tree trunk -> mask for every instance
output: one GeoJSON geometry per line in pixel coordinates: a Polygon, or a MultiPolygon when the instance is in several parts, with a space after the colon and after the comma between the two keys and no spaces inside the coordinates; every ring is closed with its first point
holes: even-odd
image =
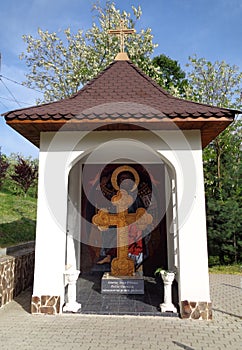
{"type": "Polygon", "coordinates": [[[238,262],[238,253],[237,246],[236,233],[234,233],[233,238],[234,254],[234,263],[237,264],[238,262]]]}
{"type": "Polygon", "coordinates": [[[220,145],[219,140],[217,137],[215,140],[216,156],[217,170],[218,186],[218,190],[219,198],[222,199],[222,191],[221,174],[221,157],[222,151],[220,145]]]}

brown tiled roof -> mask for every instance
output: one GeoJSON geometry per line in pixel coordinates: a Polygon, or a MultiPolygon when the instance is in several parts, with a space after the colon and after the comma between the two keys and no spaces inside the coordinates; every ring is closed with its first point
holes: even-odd
{"type": "Polygon", "coordinates": [[[73,96],[59,101],[27,108],[11,111],[4,114],[7,123],[35,144],[39,145],[39,135],[41,131],[57,131],[65,122],[70,121],[69,130],[84,130],[95,127],[110,128],[107,124],[112,124],[114,128],[122,128],[121,124],[125,124],[129,128],[134,128],[134,125],[162,129],[166,128],[168,124],[174,123],[182,129],[199,129],[204,131],[203,147],[207,144],[231,122],[238,111],[201,104],[176,98],[169,94],[130,61],[115,61],[73,96]]]}

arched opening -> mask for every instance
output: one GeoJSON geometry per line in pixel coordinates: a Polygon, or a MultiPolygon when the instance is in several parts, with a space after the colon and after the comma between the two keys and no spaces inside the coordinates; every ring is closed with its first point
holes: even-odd
{"type": "Polygon", "coordinates": [[[140,249],[143,256],[140,262],[146,275],[153,276],[156,269],[161,266],[167,269],[167,251],[165,201],[165,190],[164,164],[151,164],[145,167],[140,164],[127,162],[123,163],[107,164],[101,172],[99,165],[88,165],[87,173],[91,176],[90,179],[91,186],[88,186],[88,191],[86,192],[82,185],[82,235],[85,236],[81,239],[82,245],[81,268],[83,273],[88,273],[96,271],[103,271],[107,268],[110,272],[110,267],[108,263],[103,267],[99,263],[109,251],[113,254],[112,250],[116,245],[116,237],[115,232],[109,231],[109,236],[113,234],[115,237],[108,237],[105,231],[99,231],[97,227],[92,224],[92,217],[102,208],[113,211],[111,201],[116,192],[113,188],[111,182],[111,176],[115,169],[122,167],[128,164],[139,173],[140,182],[138,186],[138,190],[136,202],[128,211],[133,213],[138,207],[145,208],[153,216],[153,221],[147,232],[142,232],[142,241],[141,246],[137,247],[137,252],[133,249],[137,255],[140,249]]]}
{"type": "MultiPolygon", "coordinates": [[[[159,314],[158,309],[163,297],[163,286],[160,278],[155,277],[155,272],[158,268],[173,269],[177,268],[176,217],[176,199],[174,170],[163,159],[158,163],[153,162],[140,164],[129,159],[119,159],[108,164],[98,163],[87,164],[84,157],[76,162],[69,173],[68,190],[68,211],[67,230],[68,234],[67,245],[67,263],[73,264],[75,259],[76,268],[82,270],[77,286],[77,300],[83,305],[82,312],[90,312],[105,313],[105,306],[110,313],[120,313],[117,306],[117,296],[108,296],[109,303],[111,299],[111,310],[109,305],[105,305],[104,299],[107,303],[107,296],[100,293],[101,278],[104,272],[110,271],[110,261],[104,258],[109,255],[115,255],[116,241],[115,228],[110,228],[108,235],[105,231],[101,231],[92,224],[92,219],[99,209],[104,208],[112,212],[111,201],[116,192],[111,183],[111,176],[116,169],[128,165],[134,169],[139,175],[139,182],[137,194],[136,207],[144,208],[152,215],[153,220],[147,232],[143,232],[138,244],[137,251],[133,250],[134,256],[142,252],[142,257],[135,267],[142,272],[146,281],[145,296],[121,296],[122,302],[124,298],[129,301],[126,305],[130,312],[153,314],[159,314]],[[138,300],[143,305],[136,306],[138,300]]],[[[178,304],[177,289],[176,285],[175,290],[175,299],[178,304]]],[[[128,211],[134,211],[138,208],[133,208],[128,211]]],[[[122,305],[120,299],[118,304],[122,305]]]]}

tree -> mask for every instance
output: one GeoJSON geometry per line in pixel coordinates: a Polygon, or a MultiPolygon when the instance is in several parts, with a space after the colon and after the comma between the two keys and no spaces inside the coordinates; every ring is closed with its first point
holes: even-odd
{"type": "Polygon", "coordinates": [[[211,256],[218,256],[220,264],[231,263],[239,263],[242,258],[241,249],[242,251],[242,238],[240,233],[242,232],[242,224],[240,219],[242,215],[242,211],[241,204],[233,199],[229,198],[225,200],[215,200],[214,198],[210,198],[207,203],[207,212],[208,210],[207,220],[209,231],[209,237],[208,244],[209,252],[211,256]]]}
{"type": "Polygon", "coordinates": [[[241,89],[242,91],[242,73],[236,65],[230,65],[223,61],[216,61],[213,63],[203,58],[199,58],[195,55],[194,57],[189,57],[190,62],[186,65],[192,69],[187,73],[189,86],[192,91],[187,91],[188,97],[201,103],[204,103],[221,107],[236,108],[242,108],[241,89]]]}
{"type": "Polygon", "coordinates": [[[26,196],[27,192],[37,178],[38,174],[38,168],[36,162],[28,160],[25,159],[20,156],[17,156],[17,164],[14,165],[14,172],[11,176],[11,177],[20,187],[24,192],[26,196]]]}
{"type": "MultiPolygon", "coordinates": [[[[241,260],[241,256],[239,252],[241,251],[241,181],[241,119],[238,119],[232,124],[213,141],[206,147],[203,153],[206,200],[207,204],[207,217],[208,229],[209,253],[219,255],[220,263],[229,262],[237,262],[241,260]]],[[[188,74],[188,79],[190,91],[187,90],[189,97],[196,101],[223,107],[242,109],[241,93],[242,87],[242,74],[237,66],[231,66],[223,61],[212,63],[202,58],[198,59],[196,56],[190,59],[192,70],[188,74]]]]}
{"type": "Polygon", "coordinates": [[[1,151],[1,146],[0,149],[0,190],[2,186],[5,179],[7,175],[7,171],[9,167],[10,164],[9,163],[5,155],[3,155],[1,151]]]}
{"type": "Polygon", "coordinates": [[[158,77],[156,79],[159,84],[168,91],[174,95],[185,96],[186,92],[186,88],[188,84],[186,77],[186,73],[182,70],[178,62],[163,54],[152,58],[152,62],[155,67],[159,69],[158,77]]]}
{"type": "MultiPolygon", "coordinates": [[[[134,28],[137,20],[139,20],[142,14],[140,6],[136,8],[132,6],[133,16],[125,11],[121,12],[115,6],[114,2],[107,1],[103,9],[97,2],[94,6],[94,11],[96,15],[96,19],[91,28],[86,31],[79,30],[74,35],[68,27],[60,39],[55,32],[51,33],[38,29],[39,38],[35,38],[30,35],[24,35],[23,38],[27,45],[27,52],[21,54],[20,58],[24,59],[31,72],[26,75],[27,79],[25,83],[28,87],[40,89],[44,92],[44,100],[48,102],[69,96],[76,92],[82,85],[87,83],[109,64],[111,63],[116,55],[119,51],[119,37],[107,34],[109,29],[116,29],[120,24],[121,18],[124,22],[124,25],[129,28],[134,28]]],[[[143,29],[128,37],[125,41],[126,48],[131,60],[145,72],[150,73],[153,77],[158,78],[159,74],[159,70],[154,67],[150,57],[157,45],[153,44],[153,37],[151,33],[151,28],[143,29]]]]}

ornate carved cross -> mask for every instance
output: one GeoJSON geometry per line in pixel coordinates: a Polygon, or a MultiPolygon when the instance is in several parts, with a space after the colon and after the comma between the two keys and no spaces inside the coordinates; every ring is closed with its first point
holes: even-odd
{"type": "Polygon", "coordinates": [[[124,27],[124,21],[122,20],[120,20],[120,27],[116,29],[112,30],[108,30],[108,33],[112,35],[119,35],[120,39],[120,52],[123,53],[124,53],[124,39],[125,35],[132,34],[134,34],[136,32],[135,29],[129,29],[124,27]]]}
{"type": "MultiPolygon", "coordinates": [[[[102,231],[107,230],[109,226],[117,226],[117,257],[112,260],[111,267],[111,275],[116,276],[132,276],[135,271],[133,259],[128,257],[128,244],[129,246],[128,229],[129,225],[135,223],[138,230],[144,230],[148,224],[151,224],[153,219],[151,215],[147,213],[144,208],[138,208],[136,213],[128,213],[128,209],[133,202],[132,196],[124,189],[118,189],[117,194],[113,196],[111,200],[116,209],[116,213],[110,213],[105,209],[100,209],[96,215],[92,219],[93,224],[97,226],[102,231]]],[[[117,184],[117,175],[121,172],[126,171],[135,172],[135,187],[138,185],[139,179],[137,172],[132,168],[128,166],[116,168],[113,174],[111,180],[115,189],[120,188],[117,184]]]]}

